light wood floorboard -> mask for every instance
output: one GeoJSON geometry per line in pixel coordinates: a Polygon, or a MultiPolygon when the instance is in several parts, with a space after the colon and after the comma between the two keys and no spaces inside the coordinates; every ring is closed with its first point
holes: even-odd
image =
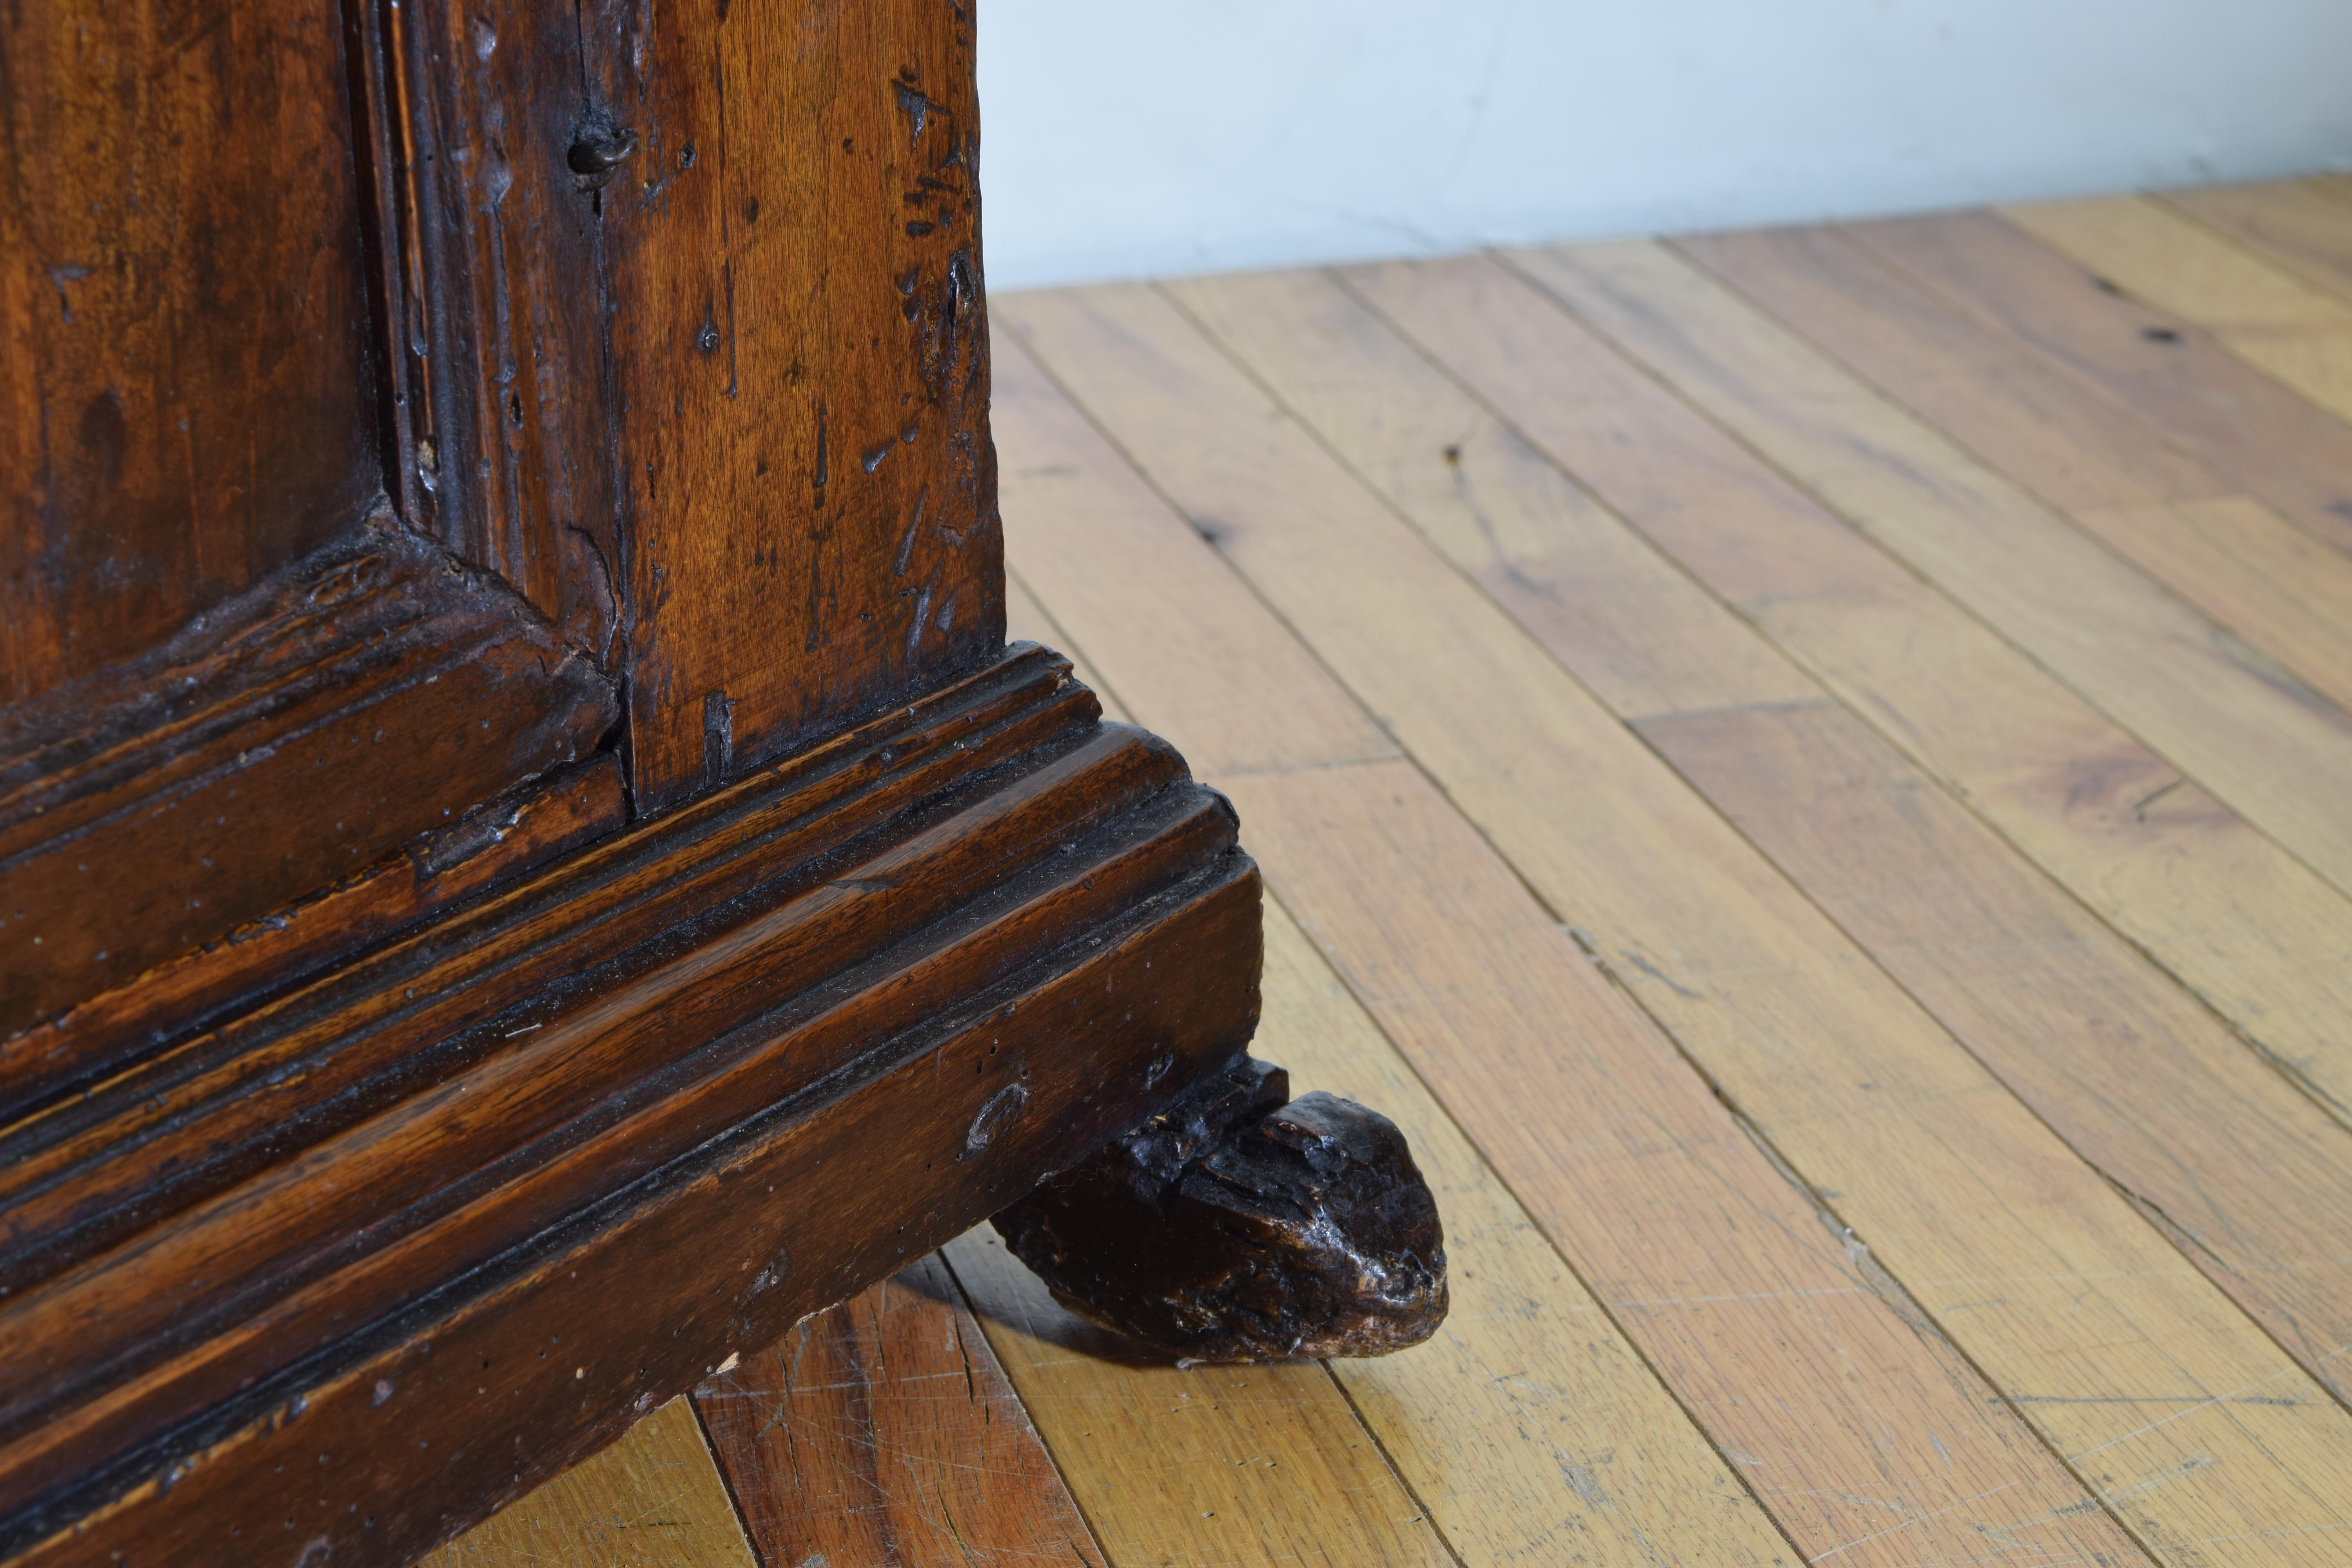
{"type": "Polygon", "coordinates": [[[1854,223],[1843,232],[1932,288],[1984,326],[2137,414],[2242,492],[2260,497],[2315,536],[2352,552],[2352,451],[2345,422],[2235,357],[2194,325],[2128,296],[2116,284],[1988,212],[1854,223]]]}
{"type": "Polygon", "coordinates": [[[1662,247],[1636,243],[1514,253],[1513,259],[1544,288],[1869,536],[2340,889],[2352,890],[2352,814],[2344,810],[2340,780],[2352,777],[2352,717],[2269,668],[2244,662],[2200,616],[1934,430],[1913,418],[1662,247]]]}
{"type": "Polygon", "coordinates": [[[2254,184],[2209,187],[2164,193],[2158,199],[2346,302],[2352,303],[2352,181],[2316,177],[2254,184]]]}
{"type": "MultiPolygon", "coordinates": [[[[2126,1551],[2116,1537],[2067,1511],[2089,1502],[1948,1347],[1917,1333],[1918,1313],[1850,1257],[1810,1195],[1790,1181],[1420,774],[1402,763],[1308,764],[1205,776],[1234,794],[1276,897],[1289,900],[1373,1012],[1544,1227],[1589,1269],[1587,1280],[1652,1362],[1671,1365],[1690,1410],[1806,1551],[1890,1564],[1960,1550],[1987,1531],[2021,1530],[2054,1550],[2126,1551]],[[1893,1431],[1872,1413],[1886,1389],[1922,1421],[1893,1431]]],[[[1171,681],[1209,682],[1247,709],[1255,652],[1284,629],[1183,519],[1132,485],[1115,453],[1009,341],[1000,346],[1001,438],[1051,460],[1007,469],[1013,550],[1022,561],[1167,571],[1163,549],[1192,553],[1187,593],[1222,593],[1226,626],[1256,626],[1241,650],[1209,644],[1178,665],[1106,603],[1066,612],[1111,683],[1155,725],[1151,695],[1171,681]],[[1088,528],[1097,485],[1129,497],[1118,529],[1088,528]],[[1024,495],[1029,474],[1053,488],[1024,495]]],[[[1669,1561],[1732,1549],[1729,1540],[1658,1528],[1654,1513],[1679,1492],[1687,1510],[1721,1490],[1622,1468],[1595,1486],[1650,1489],[1653,1543],[1669,1561]]],[[[1501,1511],[1492,1488],[1460,1514],[1438,1516],[1458,1549],[1472,1521],[1502,1536],[1539,1539],[1552,1510],[1501,1511]]],[[[1517,1464],[1591,1467],[1577,1455],[1616,1448],[1515,1421],[1517,1464]]],[[[1424,1421],[1452,1405],[1454,1421],[1491,1419],[1474,1393],[1433,1389],[1424,1421]]],[[[1345,710],[1349,699],[1327,674],[1316,701],[1345,710]]],[[[1645,1400],[1638,1381],[1616,1401],[1645,1400]]]]}
{"type": "Polygon", "coordinates": [[[661,1407],[635,1426],[625,1439],[539,1488],[425,1560],[432,1568],[744,1568],[756,1563],[688,1400],[681,1398],[661,1407]]]}
{"type": "Polygon", "coordinates": [[[2352,1480],[2345,1414],[2146,1222],[1898,990],[1633,737],[1267,401],[1163,299],[1139,288],[1019,297],[1005,312],[1026,342],[1358,695],[1566,922],[1591,933],[1595,951],[1750,1118],[1864,1238],[2060,1451],[2076,1461],[2142,1540],[2176,1561],[2217,1537],[2337,1529],[2352,1480]],[[2115,1399],[2190,1399],[2242,1388],[2284,1405],[2199,1404],[2154,1426],[2115,1399]]]}
{"type": "MultiPolygon", "coordinates": [[[[1296,273],[1182,285],[1181,295],[1343,459],[1605,700],[2004,1081],[2105,1173],[2194,1240],[2185,1250],[2322,1381],[2336,1380],[2335,1352],[2352,1334],[2352,1134],[2278,1075],[2189,994],[2025,863],[1789,663],[1771,685],[1745,682],[1682,694],[1622,679],[1625,661],[1579,631],[1589,618],[1676,597],[1694,585],[1598,504],[1563,505],[1564,476],[1523,462],[1533,451],[1328,278],[1296,273]],[[1615,557],[1621,568],[1588,574],[1585,562],[1615,557]]],[[[1706,625],[1664,616],[1623,625],[1646,644],[1744,652],[1760,639],[1724,606],[1706,599],[1706,625]]]]}
{"type": "Polygon", "coordinates": [[[2003,208],[2006,218],[2126,290],[2208,331],[2231,352],[2339,416],[2352,417],[2352,303],[2147,196],[2126,195],[2003,208]]]}
{"type": "Polygon", "coordinates": [[[697,1390],[695,1404],[751,1540],[765,1563],[867,1563],[913,1568],[978,1563],[1055,1563],[1062,1568],[1103,1568],[1102,1552],[945,1264],[936,1253],[842,1304],[806,1318],[777,1342],[748,1356],[697,1390]]]}
{"type": "MultiPolygon", "coordinates": [[[[2336,1109],[2352,1104],[2352,902],[2125,733],[2033,662],[1914,577],[1738,444],[1492,259],[1353,270],[1349,281],[1627,521],[2121,931],[2336,1109]]],[[[1484,581],[1525,620],[1562,597],[1549,583],[1580,573],[1586,544],[1580,536],[1538,550],[1541,569],[1486,573],[1484,581]]]]}
{"type": "Polygon", "coordinates": [[[1444,1568],[1454,1562],[1419,1503],[1402,1485],[1323,1366],[1314,1363],[1182,1370],[1071,1315],[1006,1250],[992,1230],[982,1226],[944,1248],[1001,1360],[1113,1564],[1181,1568],[1192,1564],[1397,1564],[1401,1568],[1444,1568]]]}
{"type": "MultiPolygon", "coordinates": [[[[2123,409],[1994,338],[1830,228],[1712,235],[1679,242],[1676,248],[1882,392],[2057,510],[2209,616],[2218,631],[2252,647],[2340,710],[2352,712],[2352,558],[2317,542],[2252,497],[2230,494],[2226,483],[2123,409]]],[[[2224,640],[2240,662],[2259,662],[2224,640]]]]}

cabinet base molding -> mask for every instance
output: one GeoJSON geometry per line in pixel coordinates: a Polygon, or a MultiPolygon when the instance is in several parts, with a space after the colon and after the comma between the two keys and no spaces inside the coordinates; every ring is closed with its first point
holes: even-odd
{"type": "Polygon", "coordinates": [[[0,1555],[23,1564],[405,1563],[618,1436],[640,1415],[1018,1199],[1209,1079],[1244,1049],[1258,1016],[1259,881],[1223,798],[1195,784],[1164,742],[1111,724],[1058,657],[1025,645],[945,689],[680,809],[602,841],[199,1035],[167,1042],[113,1079],[0,1130],[0,1555]]]}

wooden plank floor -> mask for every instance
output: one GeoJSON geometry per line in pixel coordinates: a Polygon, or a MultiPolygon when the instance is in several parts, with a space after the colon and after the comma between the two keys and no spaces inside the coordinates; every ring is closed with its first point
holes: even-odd
{"type": "Polygon", "coordinates": [[[2352,181],[2319,179],[1944,216],[996,298],[997,407],[1014,633],[1066,649],[1114,712],[1160,731],[1236,803],[1270,889],[1263,1055],[1396,1118],[1438,1190],[1454,1272],[1454,1315],[1431,1344],[1380,1362],[1182,1371],[1071,1319],[982,1229],[737,1365],[441,1554],[450,1564],[1342,1565],[2343,1565],[2352,1557],[2352,181]]]}

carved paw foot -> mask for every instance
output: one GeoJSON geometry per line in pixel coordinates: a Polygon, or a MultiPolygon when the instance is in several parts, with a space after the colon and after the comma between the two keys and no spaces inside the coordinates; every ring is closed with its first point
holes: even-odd
{"type": "Polygon", "coordinates": [[[1427,1339],[1448,1308],[1442,1229],[1432,1195],[1394,1123],[1359,1104],[1319,1091],[1290,1102],[1285,1071],[1243,1056],[1166,1111],[994,1217],[1012,1251],[1045,1281],[1059,1302],[1091,1321],[1202,1363],[1385,1354],[1427,1339]]]}

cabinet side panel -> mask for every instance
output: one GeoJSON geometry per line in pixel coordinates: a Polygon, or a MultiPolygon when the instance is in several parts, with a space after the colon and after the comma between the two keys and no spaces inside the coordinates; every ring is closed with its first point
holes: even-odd
{"type": "Polygon", "coordinates": [[[334,0],[133,0],[110,5],[27,5],[0,8],[0,701],[19,701],[142,650],[351,525],[382,488],[380,435],[370,367],[371,331],[341,12],[334,0]]]}
{"type": "Polygon", "coordinates": [[[1003,583],[981,268],[971,11],[953,0],[689,0],[660,10],[631,7],[586,48],[614,120],[641,142],[604,194],[622,467],[630,534],[628,674],[633,776],[641,805],[671,801],[988,655],[1003,642],[1003,583]]]}
{"type": "Polygon", "coordinates": [[[387,13],[404,263],[403,376],[418,426],[419,521],[468,563],[499,573],[554,624],[569,644],[612,669],[620,614],[619,532],[614,435],[617,416],[605,347],[608,188],[578,177],[570,165],[572,144],[608,129],[612,107],[583,68],[583,39],[611,33],[605,7],[553,0],[414,0],[387,13]]]}

